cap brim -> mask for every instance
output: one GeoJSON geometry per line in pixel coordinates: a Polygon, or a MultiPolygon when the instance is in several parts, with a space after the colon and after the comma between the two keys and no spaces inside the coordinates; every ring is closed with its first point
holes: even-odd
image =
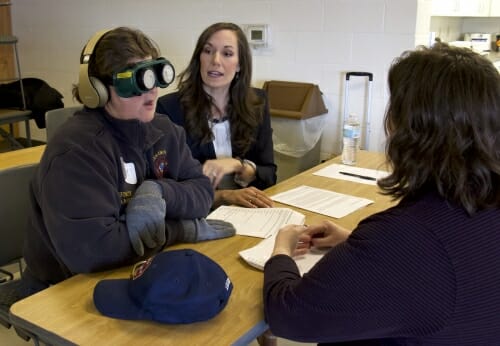
{"type": "Polygon", "coordinates": [[[93,296],[94,304],[98,311],[105,316],[122,319],[133,320],[144,319],[141,312],[141,308],[130,298],[128,284],[129,286],[130,279],[119,279],[115,280],[102,280],[95,285],[93,296]]]}

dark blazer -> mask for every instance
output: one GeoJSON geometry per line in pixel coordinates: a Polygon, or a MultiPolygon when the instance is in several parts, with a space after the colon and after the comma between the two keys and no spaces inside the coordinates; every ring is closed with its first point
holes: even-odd
{"type": "MultiPolygon", "coordinates": [[[[265,102],[265,109],[262,123],[259,126],[254,143],[247,153],[243,156],[239,153],[234,151],[234,144],[233,147],[233,157],[238,157],[250,160],[256,164],[257,169],[256,174],[256,178],[250,185],[262,189],[268,188],[276,183],[276,173],[277,167],[274,162],[272,134],[268,101],[265,92],[261,89],[253,88],[258,96],[263,98],[265,102]]],[[[165,114],[175,123],[185,128],[185,116],[180,101],[180,95],[177,91],[163,96],[158,99],[157,106],[157,113],[165,114]]],[[[187,132],[187,144],[191,149],[193,156],[203,164],[207,160],[216,158],[214,146],[212,142],[201,144],[199,139],[193,138],[187,132]]]]}

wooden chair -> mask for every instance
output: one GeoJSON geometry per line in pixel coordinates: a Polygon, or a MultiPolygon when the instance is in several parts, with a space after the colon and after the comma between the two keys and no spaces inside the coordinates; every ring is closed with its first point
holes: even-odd
{"type": "Polygon", "coordinates": [[[82,109],[82,106],[76,106],[74,107],[69,107],[61,108],[50,110],[45,113],[45,117],[47,140],[47,144],[53,136],[59,126],[63,124],[67,119],[74,115],[75,112],[82,109]]]}
{"type": "MultiPolygon", "coordinates": [[[[23,269],[22,262],[22,256],[25,229],[28,225],[28,217],[30,209],[29,186],[38,164],[31,164],[0,170],[0,218],[2,225],[0,228],[0,267],[18,263],[20,276],[22,274],[23,269]]],[[[5,274],[3,277],[3,281],[0,285],[0,324],[8,328],[12,326],[9,315],[10,306],[21,298],[19,291],[21,280],[13,273],[2,269],[1,272],[5,274]]],[[[37,339],[22,330],[15,328],[18,335],[28,341],[30,337],[37,344],[37,339]]]]}

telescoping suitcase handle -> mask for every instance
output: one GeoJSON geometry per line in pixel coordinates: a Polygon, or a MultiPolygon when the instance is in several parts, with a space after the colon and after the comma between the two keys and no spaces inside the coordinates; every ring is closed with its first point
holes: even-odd
{"type": "MultiPolygon", "coordinates": [[[[364,123],[365,123],[363,134],[364,140],[364,149],[368,150],[369,144],[369,139],[371,131],[371,125],[370,121],[371,115],[371,97],[372,91],[373,73],[367,72],[357,72],[354,71],[350,72],[346,72],[345,92],[344,103],[344,109],[343,122],[346,123],[348,116],[348,101],[349,87],[349,83],[351,76],[360,77],[367,77],[369,82],[367,106],[367,112],[364,123]]],[[[362,122],[362,119],[359,120],[362,122]]]]}
{"type": "Polygon", "coordinates": [[[347,72],[346,75],[346,80],[349,80],[351,76],[368,77],[370,82],[374,81],[373,80],[373,73],[365,72],[347,72]]]}

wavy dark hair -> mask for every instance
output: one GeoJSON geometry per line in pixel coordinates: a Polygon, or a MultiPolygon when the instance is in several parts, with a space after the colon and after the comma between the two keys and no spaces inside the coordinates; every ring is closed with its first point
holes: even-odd
{"type": "Polygon", "coordinates": [[[213,141],[213,135],[207,121],[213,100],[203,89],[203,83],[200,72],[200,56],[205,45],[214,33],[223,30],[230,30],[236,34],[238,45],[238,54],[240,70],[231,83],[229,94],[229,100],[227,108],[223,110],[230,120],[232,141],[238,152],[244,155],[255,141],[256,131],[263,118],[264,101],[258,98],[251,86],[252,70],[252,59],[249,45],[244,33],[237,24],[221,22],[213,24],[204,30],[200,35],[188,66],[179,76],[179,89],[181,105],[185,113],[185,129],[193,138],[198,140],[202,143],[213,141]]]}
{"type": "MultiPolygon", "coordinates": [[[[130,66],[129,60],[150,56],[154,59],[158,58],[160,54],[160,49],[156,43],[139,30],[127,27],[117,27],[105,33],[98,41],[90,58],[89,65],[89,76],[96,77],[106,86],[112,85],[114,73],[125,69],[130,66]]],[[[81,103],[77,85],[73,85],[73,95],[75,99],[81,103]]],[[[85,48],[84,46],[82,54],[85,48]]]]}
{"type": "Polygon", "coordinates": [[[384,192],[397,198],[415,194],[427,188],[436,189],[441,196],[450,202],[461,206],[471,215],[484,208],[500,206],[500,75],[490,61],[468,49],[452,47],[442,43],[430,48],[421,47],[413,51],[405,53],[394,61],[389,71],[388,80],[390,95],[385,117],[385,126],[387,137],[386,154],[393,167],[393,173],[378,182],[384,192]]]}

